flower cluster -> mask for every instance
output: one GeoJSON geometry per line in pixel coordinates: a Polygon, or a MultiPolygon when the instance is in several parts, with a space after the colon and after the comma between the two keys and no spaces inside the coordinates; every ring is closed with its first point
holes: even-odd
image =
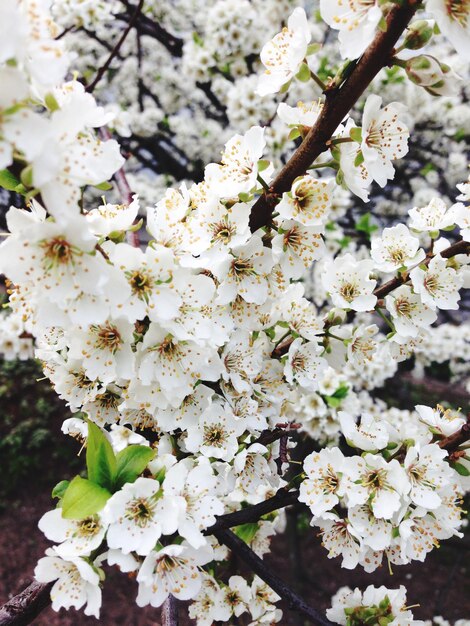
{"type": "Polygon", "coordinates": [[[369,414],[363,414],[358,424],[349,413],[339,412],[342,433],[349,445],[362,451],[361,456],[345,456],[338,447],[326,448],[307,457],[304,462],[305,480],[301,483],[299,500],[307,504],[313,515],[311,524],[321,529],[322,543],[328,549],[330,557],[342,555],[342,566],[351,569],[361,564],[369,573],[381,565],[384,554],[390,563],[403,564],[415,560],[423,561],[427,553],[443,539],[458,535],[461,514],[460,503],[463,490],[459,477],[446,460],[447,452],[432,440],[432,431],[447,436],[459,430],[466,421],[462,418],[449,416],[424,406],[417,406],[419,419],[431,428],[416,434],[412,444],[405,433],[396,430],[390,422],[381,422],[369,414]]]}
{"type": "Polygon", "coordinates": [[[423,626],[424,622],[413,619],[412,613],[406,606],[406,589],[402,586],[398,589],[388,589],[383,586],[377,588],[371,585],[362,592],[357,588],[353,590],[347,587],[342,587],[332,599],[332,607],[327,610],[327,616],[332,622],[346,626],[358,626],[364,623],[399,626],[403,625],[412,626],[423,626]]]}

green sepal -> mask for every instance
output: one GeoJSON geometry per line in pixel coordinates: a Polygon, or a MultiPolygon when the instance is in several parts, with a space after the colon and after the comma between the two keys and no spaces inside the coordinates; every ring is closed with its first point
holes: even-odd
{"type": "Polygon", "coordinates": [[[307,82],[311,79],[311,74],[310,69],[306,63],[302,63],[296,75],[296,77],[299,81],[303,82],[307,82]]]}
{"type": "Polygon", "coordinates": [[[106,181],[102,182],[102,183],[94,185],[95,188],[100,190],[103,191],[108,191],[112,189],[113,189],[113,185],[110,182],[106,181]]]}
{"type": "Polygon", "coordinates": [[[265,159],[260,159],[258,162],[258,172],[261,172],[268,168],[270,164],[270,161],[265,159]]]}
{"type": "Polygon", "coordinates": [[[466,466],[461,463],[452,463],[451,466],[459,475],[467,477],[470,476],[470,470],[466,466]]]}
{"type": "Polygon", "coordinates": [[[362,128],[360,127],[355,127],[351,129],[349,134],[350,138],[354,141],[358,143],[362,143],[362,128]]]}
{"type": "Polygon", "coordinates": [[[55,97],[52,93],[47,93],[44,99],[47,108],[52,112],[56,111],[60,109],[59,105],[55,97]]]}

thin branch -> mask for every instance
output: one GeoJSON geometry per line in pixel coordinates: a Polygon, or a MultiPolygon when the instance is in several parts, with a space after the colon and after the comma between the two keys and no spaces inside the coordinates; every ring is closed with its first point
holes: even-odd
{"type": "MultiPolygon", "coordinates": [[[[184,40],[170,33],[157,22],[153,20],[141,12],[137,20],[136,27],[141,34],[149,36],[157,40],[169,51],[171,55],[178,58],[182,57],[183,51],[184,40]]],[[[115,15],[116,19],[128,22],[129,16],[127,13],[115,15]]],[[[134,5],[126,0],[121,0],[121,1],[129,12],[134,9],[134,5]]]]}
{"type": "MultiPolygon", "coordinates": [[[[113,176],[124,204],[130,205],[133,198],[133,192],[132,192],[123,168],[122,166],[113,176]]],[[[129,231],[127,235],[128,242],[135,247],[140,247],[140,242],[138,232],[129,231]]],[[[101,138],[106,141],[112,138],[111,134],[106,127],[102,127],[99,131],[101,138]]]]}
{"type": "Polygon", "coordinates": [[[325,90],[325,104],[317,121],[293,155],[276,177],[271,186],[271,194],[262,194],[251,209],[250,226],[252,232],[269,224],[279,195],[290,190],[293,182],[297,177],[305,173],[318,156],[328,148],[327,143],[330,139],[344,118],[354,106],[365,90],[382,68],[388,65],[395,45],[418,8],[419,0],[408,0],[401,6],[394,6],[389,13],[386,32],[379,31],[341,88],[325,90]]]}
{"type": "Polygon", "coordinates": [[[467,417],[467,423],[462,426],[457,432],[439,441],[438,445],[449,452],[449,456],[456,452],[459,447],[465,443],[470,440],[470,413],[467,417]]]}
{"type": "Polygon", "coordinates": [[[0,608],[0,626],[25,626],[33,621],[42,610],[43,610],[51,603],[50,594],[52,583],[45,584],[34,581],[26,588],[21,592],[12,598],[0,608]]]}
{"type": "Polygon", "coordinates": [[[178,607],[177,600],[170,594],[164,602],[162,606],[161,613],[162,626],[178,626],[179,622],[178,613],[178,607]]]}
{"type": "MultiPolygon", "coordinates": [[[[388,281],[376,289],[374,292],[378,299],[382,299],[393,290],[406,283],[408,279],[408,275],[401,275],[388,281]]],[[[460,254],[470,254],[470,243],[462,240],[445,249],[439,253],[444,258],[450,258],[460,254]]],[[[421,263],[428,266],[433,256],[429,256],[421,263]]]]}
{"type": "Polygon", "coordinates": [[[140,13],[144,3],[144,0],[140,0],[138,5],[128,23],[127,27],[124,31],[105,62],[98,72],[93,82],[86,87],[86,92],[92,93],[105,74],[113,60],[116,56],[134,25],[137,18],[140,13]]]}
{"type": "Polygon", "coordinates": [[[287,491],[283,487],[272,497],[258,504],[230,513],[223,515],[217,517],[217,521],[212,526],[207,528],[204,532],[205,535],[215,534],[220,530],[228,529],[232,527],[247,523],[256,522],[264,515],[297,503],[299,494],[298,490],[291,491],[287,491]]]}
{"type": "Polygon", "coordinates": [[[298,611],[312,623],[321,626],[332,626],[332,623],[325,617],[323,613],[314,608],[309,605],[285,583],[273,573],[273,568],[264,563],[262,559],[255,554],[244,541],[239,538],[230,530],[219,530],[214,534],[220,543],[225,545],[231,550],[242,560],[282,598],[288,605],[290,609],[298,611]]]}

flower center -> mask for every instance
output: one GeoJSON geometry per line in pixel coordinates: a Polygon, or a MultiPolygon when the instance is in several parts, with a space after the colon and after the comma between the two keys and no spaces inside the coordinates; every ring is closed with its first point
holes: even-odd
{"type": "Polygon", "coordinates": [[[231,272],[237,282],[242,281],[245,277],[249,276],[256,275],[256,271],[254,269],[252,263],[248,260],[240,257],[232,261],[231,272]]]}
{"type": "Polygon", "coordinates": [[[222,447],[222,446],[225,441],[225,433],[222,424],[217,424],[213,425],[204,427],[204,442],[206,445],[210,445],[218,447],[222,447]]]}
{"type": "Polygon", "coordinates": [[[138,526],[142,528],[146,527],[151,521],[153,517],[153,513],[156,505],[148,499],[144,498],[136,498],[130,502],[126,510],[125,517],[130,520],[131,520],[138,526]]]}
{"type": "Polygon", "coordinates": [[[77,526],[77,532],[76,534],[82,537],[86,537],[90,538],[94,536],[99,533],[101,527],[98,520],[96,516],[90,516],[80,521],[77,526]]]}
{"type": "Polygon", "coordinates": [[[360,295],[360,292],[356,283],[351,283],[343,282],[340,288],[339,292],[342,297],[349,303],[353,301],[356,297],[360,295]]]}
{"type": "Polygon", "coordinates": [[[104,326],[94,325],[91,327],[92,331],[96,337],[95,342],[95,347],[101,350],[108,350],[114,354],[120,347],[122,343],[122,339],[118,330],[117,327],[112,325],[108,321],[104,326]]]}
{"type": "Polygon", "coordinates": [[[397,248],[389,247],[388,250],[389,257],[393,262],[398,263],[396,264],[401,263],[406,259],[406,255],[404,250],[400,248],[397,248]]]}
{"type": "Polygon", "coordinates": [[[437,276],[432,274],[430,275],[428,274],[424,280],[424,285],[426,289],[429,293],[433,294],[440,290],[441,287],[437,276]]]}
{"type": "Polygon", "coordinates": [[[230,242],[231,239],[236,230],[234,226],[223,220],[222,221],[215,223],[210,224],[210,228],[212,232],[212,241],[230,242]]]}
{"type": "Polygon", "coordinates": [[[404,298],[397,298],[395,301],[395,305],[397,313],[405,317],[411,317],[417,305],[404,298]]]}
{"type": "Polygon", "coordinates": [[[386,469],[382,468],[380,469],[376,469],[369,472],[365,475],[364,481],[364,485],[372,489],[383,489],[387,484],[387,474],[386,469]]]}
{"type": "Polygon", "coordinates": [[[151,291],[153,286],[153,281],[151,275],[147,273],[142,270],[137,270],[133,272],[126,272],[133,294],[138,296],[141,299],[146,299],[151,291]]]}
{"type": "Polygon", "coordinates": [[[47,269],[61,265],[68,265],[73,261],[74,253],[73,247],[71,245],[64,237],[58,237],[50,240],[43,241],[40,245],[44,251],[44,262],[47,269]]]}
{"type": "Polygon", "coordinates": [[[466,28],[468,24],[470,15],[470,0],[447,0],[445,4],[447,12],[450,18],[458,22],[462,27],[466,28]]]}

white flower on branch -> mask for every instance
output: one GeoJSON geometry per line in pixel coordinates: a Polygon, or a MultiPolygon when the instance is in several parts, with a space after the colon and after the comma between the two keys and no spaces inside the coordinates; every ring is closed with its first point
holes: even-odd
{"type": "Polygon", "coordinates": [[[358,311],[365,311],[372,310],[375,306],[377,299],[373,292],[376,282],[370,278],[375,263],[370,260],[357,261],[351,254],[347,254],[341,257],[338,257],[330,264],[325,268],[322,277],[323,285],[330,295],[334,305],[340,308],[358,311]]]}
{"type": "Polygon", "coordinates": [[[200,590],[202,582],[202,575],[199,568],[213,559],[212,549],[208,546],[196,550],[184,543],[180,545],[169,545],[159,550],[152,550],[144,560],[137,576],[139,588],[136,604],[141,607],[149,604],[155,607],[160,607],[170,594],[179,600],[188,600],[194,598],[200,590]]]}
{"type": "Polygon", "coordinates": [[[320,0],[320,9],[323,20],[331,27],[339,31],[340,51],[343,58],[355,59],[361,55],[371,42],[376,33],[377,27],[383,15],[377,0],[350,0],[346,3],[342,0],[320,0]]]}
{"type": "Polygon", "coordinates": [[[262,96],[277,92],[295,76],[307,52],[307,48],[311,39],[310,28],[303,8],[297,7],[289,18],[286,27],[271,40],[262,47],[261,54],[261,60],[266,69],[264,73],[259,79],[257,93],[262,96]]]}
{"type": "Polygon", "coordinates": [[[47,583],[55,581],[51,591],[52,608],[57,612],[61,607],[68,609],[72,607],[78,610],[84,606],[84,614],[99,618],[101,602],[100,575],[93,564],[80,557],[65,559],[61,558],[54,549],[50,548],[46,552],[46,556],[40,559],[35,570],[35,577],[38,582],[47,583]]]}
{"type": "Polygon", "coordinates": [[[382,98],[374,94],[368,97],[365,104],[362,121],[362,136],[361,149],[364,159],[364,164],[372,178],[383,188],[388,180],[394,178],[395,172],[392,161],[402,158],[408,151],[408,145],[409,131],[405,124],[400,118],[406,108],[403,104],[397,102],[391,103],[382,108],[382,98]]]}

